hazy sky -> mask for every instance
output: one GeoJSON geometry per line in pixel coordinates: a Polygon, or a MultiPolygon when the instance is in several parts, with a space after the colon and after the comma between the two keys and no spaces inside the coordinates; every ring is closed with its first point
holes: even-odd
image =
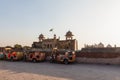
{"type": "Polygon", "coordinates": [[[52,37],[54,33],[59,37],[60,35],[61,39],[65,39],[65,35],[68,30],[72,31],[75,36],[73,37],[77,39],[79,44],[79,48],[83,47],[85,43],[86,44],[92,44],[101,42],[105,44],[106,45],[110,43],[113,47],[115,43],[118,46],[120,46],[120,0],[0,0],[0,46],[5,46],[9,45],[13,46],[14,44],[31,45],[33,41],[38,41],[38,38],[39,34],[43,33],[46,37],[52,37]],[[54,32],[49,32],[50,28],[54,28],[54,32]]]}

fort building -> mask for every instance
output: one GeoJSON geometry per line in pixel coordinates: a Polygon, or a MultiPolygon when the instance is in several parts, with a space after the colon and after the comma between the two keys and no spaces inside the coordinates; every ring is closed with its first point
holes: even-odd
{"type": "Polygon", "coordinates": [[[60,38],[56,38],[58,37],[54,34],[53,38],[47,38],[47,40],[43,34],[40,34],[38,38],[40,40],[37,42],[33,42],[32,46],[33,48],[46,49],[46,50],[49,49],[49,50],[55,48],[59,49],[72,50],[78,50],[78,44],[76,39],[73,39],[73,35],[74,36],[71,31],[68,31],[65,36],[66,39],[64,40],[60,40],[60,38]]]}

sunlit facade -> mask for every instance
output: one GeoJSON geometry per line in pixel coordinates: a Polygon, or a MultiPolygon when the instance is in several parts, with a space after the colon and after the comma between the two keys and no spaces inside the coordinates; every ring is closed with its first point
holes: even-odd
{"type": "Polygon", "coordinates": [[[40,34],[38,38],[39,38],[39,41],[37,42],[33,42],[32,47],[34,48],[47,49],[51,49],[55,48],[59,49],[72,50],[78,50],[78,44],[76,39],[73,39],[73,35],[74,36],[71,31],[68,31],[65,36],[67,38],[64,40],[60,40],[60,36],[58,39],[57,37],[54,33],[54,37],[52,38],[45,39],[44,35],[42,34],[40,34]]]}

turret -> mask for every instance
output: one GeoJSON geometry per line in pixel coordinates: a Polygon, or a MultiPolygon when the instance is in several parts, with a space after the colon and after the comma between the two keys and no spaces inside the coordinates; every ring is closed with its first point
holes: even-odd
{"type": "Polygon", "coordinates": [[[39,38],[39,42],[42,42],[45,38],[43,34],[40,34],[38,38],[39,38]]]}
{"type": "Polygon", "coordinates": [[[73,35],[71,31],[68,31],[65,36],[66,36],[66,40],[72,40],[74,35],[73,35]]]}

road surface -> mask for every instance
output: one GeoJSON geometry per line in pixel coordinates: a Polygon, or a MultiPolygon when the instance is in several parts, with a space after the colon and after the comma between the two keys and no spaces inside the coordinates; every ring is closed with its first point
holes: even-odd
{"type": "Polygon", "coordinates": [[[28,62],[16,62],[4,61],[0,61],[0,80],[120,80],[120,65],[106,65],[90,64],[71,64],[67,65],[55,63],[55,64],[47,62],[34,63],[28,62]]]}

